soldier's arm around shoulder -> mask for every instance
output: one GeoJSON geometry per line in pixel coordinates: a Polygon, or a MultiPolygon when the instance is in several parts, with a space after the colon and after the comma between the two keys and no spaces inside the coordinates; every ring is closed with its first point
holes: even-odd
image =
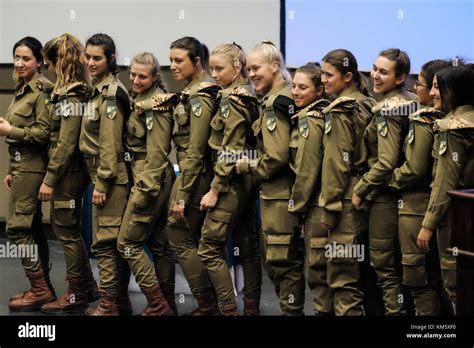
{"type": "Polygon", "coordinates": [[[83,113],[85,109],[85,103],[88,93],[88,86],[84,83],[77,83],[69,86],[60,91],[59,103],[62,103],[62,108],[56,108],[54,112],[58,114],[54,115],[60,118],[61,123],[58,143],[51,155],[48,165],[47,172],[44,179],[44,183],[50,186],[54,186],[65,173],[71,162],[74,152],[77,148],[80,135],[83,113]]]}
{"type": "Polygon", "coordinates": [[[168,155],[171,149],[171,137],[174,123],[172,113],[173,108],[176,104],[178,100],[178,96],[174,94],[159,93],[154,95],[149,101],[151,105],[145,105],[147,101],[137,103],[137,112],[140,118],[145,120],[147,131],[146,144],[147,152],[144,169],[137,178],[137,190],[134,191],[132,201],[139,206],[143,207],[149,204],[151,200],[157,197],[160,192],[164,174],[169,163],[168,155]]]}
{"type": "Polygon", "coordinates": [[[284,95],[278,95],[270,106],[265,109],[263,118],[261,131],[263,139],[263,154],[256,160],[252,166],[249,165],[242,167],[241,172],[245,174],[249,170],[258,180],[266,180],[272,177],[283,168],[288,165],[290,156],[289,148],[291,128],[291,118],[295,111],[295,107],[294,100],[284,95]]]}
{"type": "Polygon", "coordinates": [[[324,150],[322,165],[322,187],[319,204],[323,209],[323,213],[321,221],[331,227],[335,226],[339,220],[342,209],[342,199],[347,189],[351,174],[351,160],[352,154],[355,144],[355,132],[352,114],[357,106],[356,100],[352,98],[342,97],[332,102],[328,107],[323,110],[325,118],[325,133],[323,138],[324,150]]]}
{"type": "Polygon", "coordinates": [[[113,183],[117,176],[118,170],[118,164],[121,160],[121,154],[123,143],[123,129],[125,120],[128,118],[130,111],[130,101],[127,92],[115,83],[111,83],[108,87],[106,105],[101,109],[100,122],[99,143],[100,163],[97,171],[98,175],[95,189],[100,192],[107,193],[111,184],[113,183]]]}
{"type": "Polygon", "coordinates": [[[195,184],[201,172],[203,166],[208,144],[207,144],[210,132],[210,124],[215,108],[215,101],[219,88],[205,81],[198,86],[196,91],[192,91],[189,98],[190,108],[190,131],[189,144],[186,156],[180,163],[181,176],[179,177],[180,183],[176,196],[176,201],[184,202],[184,204],[189,204],[190,200],[190,195],[195,184]]]}

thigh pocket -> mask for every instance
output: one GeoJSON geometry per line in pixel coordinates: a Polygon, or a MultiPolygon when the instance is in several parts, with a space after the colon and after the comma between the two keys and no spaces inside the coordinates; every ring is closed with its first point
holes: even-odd
{"type": "Polygon", "coordinates": [[[307,251],[307,258],[308,266],[310,267],[326,265],[327,260],[325,256],[326,248],[328,242],[328,238],[323,238],[315,237],[310,239],[309,247],[307,251]]]}
{"type": "Polygon", "coordinates": [[[369,240],[370,246],[370,262],[372,267],[389,267],[394,266],[394,245],[393,240],[389,239],[376,239],[374,238],[369,240]]]}
{"type": "Polygon", "coordinates": [[[99,223],[98,221],[99,229],[97,235],[97,242],[102,243],[116,243],[122,218],[121,216],[98,216],[99,223]]]}
{"type": "Polygon", "coordinates": [[[402,254],[403,274],[403,283],[408,286],[423,286],[428,284],[428,281],[426,269],[426,258],[425,254],[402,254]]]}
{"type": "Polygon", "coordinates": [[[213,209],[208,212],[205,222],[203,230],[202,237],[211,240],[219,241],[221,242],[226,240],[228,235],[228,229],[232,216],[232,212],[225,211],[221,210],[213,209]]]}
{"type": "Polygon", "coordinates": [[[15,209],[15,214],[9,222],[8,220],[8,227],[11,229],[23,230],[31,228],[34,216],[36,212],[36,202],[17,202],[15,209]]]}
{"type": "Polygon", "coordinates": [[[336,228],[330,232],[329,239],[328,253],[330,254],[330,261],[334,263],[354,264],[358,260],[362,260],[364,256],[364,250],[361,245],[357,243],[357,238],[355,230],[341,230],[338,225],[336,228]]]}
{"type": "Polygon", "coordinates": [[[59,201],[59,200],[54,202],[54,223],[60,226],[72,226],[76,225],[77,221],[75,213],[76,200],[59,201]]]}
{"type": "Polygon", "coordinates": [[[268,234],[266,237],[267,241],[266,246],[267,247],[266,254],[266,261],[270,264],[278,264],[285,263],[289,260],[291,243],[292,241],[292,234],[268,234]]]}
{"type": "Polygon", "coordinates": [[[151,230],[151,223],[153,219],[153,215],[136,214],[132,214],[130,220],[128,228],[126,234],[126,239],[137,242],[142,242],[146,240],[151,230]]]}

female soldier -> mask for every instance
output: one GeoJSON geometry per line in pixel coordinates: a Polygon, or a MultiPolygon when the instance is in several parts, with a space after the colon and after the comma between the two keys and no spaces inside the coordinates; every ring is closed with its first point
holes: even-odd
{"type": "Polygon", "coordinates": [[[398,230],[398,212],[397,195],[386,188],[386,183],[395,168],[401,164],[402,141],[405,137],[408,126],[408,116],[416,110],[416,95],[404,90],[404,85],[410,70],[410,59],[406,53],[398,49],[387,49],[380,53],[373,65],[371,75],[374,85],[374,92],[382,94],[382,99],[372,110],[374,116],[366,130],[365,137],[369,147],[369,153],[368,164],[370,169],[355,186],[352,201],[357,210],[361,208],[363,199],[370,200],[369,217],[369,236],[370,262],[378,278],[377,285],[382,289],[386,315],[402,315],[406,314],[404,294],[401,278],[401,268],[398,261],[400,256],[397,234],[398,230]]]}
{"type": "Polygon", "coordinates": [[[289,147],[291,128],[291,117],[296,110],[291,92],[291,77],[285,65],[282,55],[272,42],[261,42],[247,56],[247,65],[250,80],[254,83],[256,91],[264,96],[262,103],[264,107],[259,118],[252,126],[255,136],[257,136],[258,158],[254,160],[243,158],[238,160],[236,164],[236,173],[250,175],[261,181],[261,219],[262,259],[279,298],[282,315],[303,315],[304,293],[303,256],[299,246],[300,232],[297,216],[288,212],[288,204],[294,180],[294,175],[291,171],[289,165],[290,154],[289,147]]]}
{"type": "Polygon", "coordinates": [[[300,111],[292,118],[295,124],[290,141],[291,156],[290,165],[296,176],[291,195],[288,211],[297,215],[300,221],[304,223],[304,235],[306,255],[306,262],[305,271],[308,284],[313,293],[313,306],[316,314],[321,314],[332,312],[332,301],[326,279],[326,263],[324,257],[324,246],[327,242],[327,230],[322,229],[320,221],[321,215],[321,208],[317,206],[317,201],[321,188],[321,179],[320,172],[323,154],[324,116],[321,111],[329,105],[321,79],[321,66],[317,63],[309,63],[296,70],[293,80],[292,91],[296,106],[300,111]],[[317,245],[317,241],[324,241],[324,244],[317,245]]]}
{"type": "Polygon", "coordinates": [[[51,208],[51,221],[53,229],[58,239],[63,243],[69,287],[68,291],[56,301],[47,304],[42,307],[42,312],[63,314],[74,313],[83,313],[88,303],[97,300],[99,296],[97,285],[93,277],[87,251],[85,247],[80,228],[80,224],[82,197],[90,181],[78,146],[83,112],[87,101],[89,90],[87,83],[86,70],[83,55],[84,48],[78,39],[69,34],[64,34],[49,41],[43,49],[43,54],[48,65],[56,75],[57,79],[51,95],[51,106],[50,110],[51,124],[49,159],[48,167],[39,192],[39,198],[44,201],[52,200],[51,208]]]}
{"type": "Polygon", "coordinates": [[[47,148],[49,144],[49,136],[50,122],[47,108],[48,102],[48,95],[52,87],[51,82],[41,75],[41,67],[43,63],[42,46],[38,40],[32,37],[25,37],[16,43],[13,48],[14,70],[14,78],[17,82],[15,96],[7,111],[5,119],[0,118],[0,136],[7,136],[6,141],[9,146],[10,161],[7,174],[4,180],[5,186],[10,193],[8,206],[6,231],[7,237],[19,247],[37,247],[39,252],[39,258],[27,257],[22,258],[22,265],[31,285],[31,289],[21,294],[14,295],[10,300],[9,309],[16,311],[32,311],[40,309],[42,305],[56,299],[54,291],[49,281],[49,253],[47,240],[42,225],[41,203],[38,199],[38,192],[43,179],[48,161],[47,154],[47,148]]]}
{"type": "Polygon", "coordinates": [[[123,219],[118,241],[118,248],[121,254],[128,262],[140,287],[148,299],[148,306],[142,314],[147,315],[155,315],[172,314],[171,305],[176,313],[174,290],[175,267],[173,254],[168,247],[167,235],[163,229],[166,224],[168,200],[175,177],[173,166],[168,157],[171,145],[171,135],[173,128],[172,107],[177,98],[175,94],[166,94],[160,74],[158,61],[152,53],[144,52],[133,58],[130,69],[130,79],[132,83],[133,112],[127,122],[127,143],[130,154],[134,184],[123,219]],[[144,249],[145,242],[152,253],[156,268],[154,269],[144,249]]]}
{"type": "Polygon", "coordinates": [[[322,166],[322,186],[318,204],[322,209],[320,220],[325,231],[327,240],[318,240],[315,246],[320,248],[323,244],[328,257],[327,264],[327,279],[336,315],[364,315],[363,294],[359,287],[359,267],[358,263],[364,256],[357,247],[361,232],[366,230],[367,223],[365,213],[354,209],[351,203],[353,187],[367,168],[367,152],[364,146],[364,132],[371,119],[371,109],[376,102],[368,95],[365,79],[358,70],[358,64],[352,53],[343,49],[330,51],[323,59],[322,78],[326,92],[337,97],[323,112],[325,119],[325,128],[323,140],[324,152],[322,166]],[[338,250],[344,250],[343,256],[338,250]]]}
{"type": "Polygon", "coordinates": [[[85,158],[88,173],[94,186],[93,197],[93,239],[92,250],[98,258],[101,302],[95,309],[86,309],[86,315],[119,315],[119,310],[124,314],[131,314],[131,309],[127,290],[129,275],[128,264],[122,259],[117,249],[117,238],[127,202],[128,190],[128,175],[122,152],[123,148],[123,125],[129,114],[130,106],[129,96],[125,88],[117,77],[118,70],[115,53],[115,43],[107,34],[96,34],[87,40],[86,45],[85,56],[88,70],[93,80],[93,92],[87,108],[87,113],[83,118],[79,147],[85,158]]]}
{"type": "Polygon", "coordinates": [[[244,52],[236,43],[219,45],[213,51],[210,57],[210,64],[212,76],[218,85],[223,88],[218,94],[218,110],[211,122],[211,133],[208,144],[212,149],[215,176],[211,184],[211,188],[201,201],[201,209],[209,209],[203,225],[198,253],[208,270],[211,281],[216,290],[220,309],[223,315],[238,315],[234,288],[224,254],[227,239],[232,232],[234,245],[238,248],[244,275],[244,314],[249,315],[258,315],[261,290],[261,268],[255,224],[255,210],[256,186],[253,178],[249,176],[243,177],[234,173],[235,158],[238,154],[250,151],[254,148],[255,142],[250,130],[251,125],[258,115],[258,102],[247,78],[244,52]]]}
{"type": "Polygon", "coordinates": [[[405,161],[402,166],[395,169],[389,180],[389,187],[402,192],[402,205],[399,210],[399,216],[398,231],[402,255],[403,275],[403,282],[410,290],[415,302],[417,315],[440,315],[440,303],[437,291],[437,279],[435,270],[437,266],[432,253],[419,248],[416,243],[422,220],[426,211],[430,194],[431,175],[430,171],[433,161],[431,157],[434,139],[433,124],[435,120],[443,117],[443,113],[433,108],[433,100],[429,93],[432,87],[435,73],[443,67],[449,66],[449,62],[442,60],[434,60],[423,65],[415,85],[417,96],[417,101],[424,107],[410,116],[409,132],[405,140],[405,161]]]}
{"type": "Polygon", "coordinates": [[[197,253],[195,242],[200,232],[206,213],[200,210],[200,203],[202,198],[209,190],[213,175],[212,162],[207,142],[209,137],[211,119],[215,109],[215,100],[218,88],[206,71],[209,53],[207,47],[194,37],[184,37],[173,42],[170,48],[171,69],[174,77],[177,81],[187,81],[187,85],[181,93],[180,100],[174,109],[174,118],[178,125],[177,130],[173,135],[173,139],[177,147],[177,159],[180,170],[180,175],[175,182],[172,189],[170,214],[168,222],[169,240],[173,250],[177,256],[191,290],[198,303],[198,307],[193,311],[191,315],[218,315],[220,312],[214,297],[207,271],[197,253]]]}
{"type": "Polygon", "coordinates": [[[443,283],[445,290],[453,304],[453,312],[455,312],[456,294],[456,257],[445,250],[451,246],[451,235],[452,213],[450,207],[450,198],[447,194],[449,190],[466,188],[474,186],[474,69],[470,66],[459,65],[444,68],[438,71],[435,76],[430,94],[434,101],[434,106],[437,110],[441,110],[448,114],[442,119],[436,120],[434,128],[435,132],[433,178],[427,211],[417,238],[417,245],[426,252],[429,250],[429,243],[434,231],[438,230],[437,239],[440,258],[443,283]]]}

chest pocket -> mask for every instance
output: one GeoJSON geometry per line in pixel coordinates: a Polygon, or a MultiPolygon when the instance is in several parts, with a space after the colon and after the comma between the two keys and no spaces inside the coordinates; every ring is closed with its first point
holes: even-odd
{"type": "Polygon", "coordinates": [[[89,101],[84,112],[84,117],[89,121],[95,122],[96,121],[100,118],[100,108],[98,104],[94,102],[90,101],[89,101]]]}
{"type": "Polygon", "coordinates": [[[365,133],[365,137],[371,147],[377,144],[377,130],[374,121],[372,121],[366,129],[365,133]]]}
{"type": "Polygon", "coordinates": [[[173,116],[176,122],[180,125],[184,125],[188,122],[189,116],[188,111],[187,113],[185,105],[181,102],[175,107],[173,114],[173,116]]]}
{"type": "Polygon", "coordinates": [[[127,128],[128,132],[138,138],[142,138],[146,135],[146,131],[145,127],[143,123],[145,118],[145,113],[143,112],[139,117],[135,112],[130,115],[130,116],[127,122],[127,128]]]}
{"type": "Polygon", "coordinates": [[[23,103],[23,104],[18,106],[14,111],[14,114],[18,115],[25,118],[30,117],[33,113],[33,109],[34,105],[31,103],[23,103]]]}

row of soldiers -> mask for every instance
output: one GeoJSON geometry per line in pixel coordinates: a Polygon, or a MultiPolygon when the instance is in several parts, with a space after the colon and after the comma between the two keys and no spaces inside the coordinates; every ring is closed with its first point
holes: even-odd
{"type": "Polygon", "coordinates": [[[370,263],[375,272],[387,315],[405,315],[408,308],[407,294],[413,298],[418,315],[441,314],[437,269],[441,268],[444,292],[455,310],[456,258],[445,250],[450,246],[451,218],[448,190],[473,186],[474,156],[474,69],[459,61],[432,60],[423,66],[416,83],[416,95],[405,89],[411,63],[407,54],[399,49],[384,50],[376,57],[371,73],[374,92],[382,96],[378,103],[369,95],[367,84],[351,51],[336,49],[323,56],[322,64],[309,63],[298,69],[292,79],[278,49],[270,42],[261,42],[246,55],[237,43],[218,45],[209,56],[208,48],[193,36],[177,39],[170,46],[171,71],[176,80],[188,82],[180,94],[166,93],[157,59],[150,53],[137,54],[130,65],[131,95],[119,80],[115,44],[107,34],[96,34],[87,40],[85,47],[73,36],[65,33],[42,46],[38,40],[28,36],[15,44],[13,51],[17,89],[5,118],[0,119],[0,133],[9,144],[10,164],[4,183],[10,194],[7,221],[7,236],[19,245],[39,245],[40,260],[21,259],[32,288],[11,298],[9,308],[15,311],[41,311],[52,314],[125,315],[133,313],[127,289],[131,272],[149,302],[142,315],[177,315],[174,293],[176,256],[198,306],[191,315],[239,315],[234,288],[226,261],[226,241],[231,235],[244,272],[244,315],[259,315],[262,279],[261,262],[274,286],[283,315],[303,315],[306,280],[312,292],[314,312],[318,315],[364,315],[358,252],[364,233],[368,232],[370,263]],[[51,226],[64,247],[69,291],[57,299],[49,277],[48,246],[41,226],[41,201],[51,200],[51,226]],[[80,227],[81,202],[88,183],[93,183],[93,251],[98,259],[100,286],[95,283],[80,227]],[[58,78],[53,84],[40,74],[43,59],[58,78]],[[175,145],[180,175],[176,177],[170,157],[172,141],[175,145]],[[261,227],[257,234],[255,200],[259,198],[261,227]],[[88,303],[101,298],[96,308],[88,308],[88,303]]]}

